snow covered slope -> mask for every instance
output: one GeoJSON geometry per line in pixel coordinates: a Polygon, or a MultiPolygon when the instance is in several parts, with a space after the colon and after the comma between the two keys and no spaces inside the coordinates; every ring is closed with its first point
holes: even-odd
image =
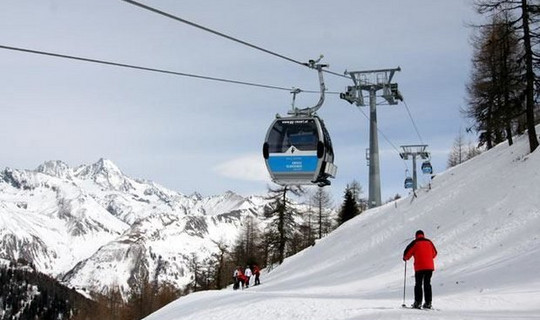
{"type": "MultiPolygon", "coordinates": [[[[286,260],[283,264],[262,277],[262,285],[242,291],[224,290],[198,293],[183,297],[146,318],[147,320],[202,319],[254,319],[263,320],[286,319],[522,319],[540,319],[540,149],[530,155],[526,137],[519,137],[511,147],[504,143],[466,163],[438,175],[432,180],[432,189],[419,191],[417,199],[411,196],[369,211],[350,221],[312,247],[286,260]],[[401,259],[404,248],[412,240],[416,229],[422,229],[437,247],[439,254],[436,260],[436,270],[432,279],[435,311],[402,309],[405,265],[401,259]]],[[[407,272],[407,304],[412,303],[414,273],[410,262],[407,272]]]]}
{"type": "Polygon", "coordinates": [[[262,197],[242,197],[230,191],[223,195],[204,198],[197,194],[188,196],[172,191],[152,182],[133,179],[123,174],[115,164],[104,158],[95,163],[72,168],[60,161],[50,161],[41,165],[35,170],[17,170],[8,168],[0,172],[0,258],[11,260],[22,258],[34,264],[39,271],[57,277],[70,286],[90,291],[105,292],[114,287],[127,292],[131,286],[142,278],[152,281],[165,281],[181,287],[190,281],[191,271],[186,267],[188,259],[194,252],[201,261],[218,249],[212,241],[223,241],[230,244],[236,239],[245,218],[260,214],[266,202],[262,197]]]}

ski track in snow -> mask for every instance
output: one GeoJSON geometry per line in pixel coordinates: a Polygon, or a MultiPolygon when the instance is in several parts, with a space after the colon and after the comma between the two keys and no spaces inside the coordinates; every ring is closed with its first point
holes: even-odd
{"type": "MultiPolygon", "coordinates": [[[[261,319],[316,319],[339,320],[368,319],[472,319],[537,319],[540,314],[540,310],[536,313],[530,310],[510,310],[498,308],[498,303],[505,301],[504,297],[492,297],[491,304],[491,310],[480,310],[476,308],[466,307],[460,308],[461,303],[469,304],[476,301],[466,294],[468,303],[457,297],[446,297],[453,300],[433,310],[419,310],[402,308],[399,300],[389,300],[367,299],[361,297],[328,295],[297,295],[285,292],[257,292],[250,289],[241,292],[225,293],[209,299],[197,300],[197,293],[192,295],[193,300],[183,304],[181,316],[177,315],[178,309],[165,307],[146,320],[161,319],[195,320],[200,319],[216,320],[261,319]]],[[[214,293],[204,293],[202,294],[211,297],[214,293]]],[[[477,301],[486,301],[483,297],[477,301]]]]}

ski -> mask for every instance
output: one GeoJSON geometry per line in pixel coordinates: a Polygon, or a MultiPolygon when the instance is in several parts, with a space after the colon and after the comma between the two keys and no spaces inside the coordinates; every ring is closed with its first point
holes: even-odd
{"type": "Polygon", "coordinates": [[[411,306],[402,305],[401,307],[404,309],[418,310],[429,311],[441,311],[440,309],[432,308],[414,308],[411,306]]]}

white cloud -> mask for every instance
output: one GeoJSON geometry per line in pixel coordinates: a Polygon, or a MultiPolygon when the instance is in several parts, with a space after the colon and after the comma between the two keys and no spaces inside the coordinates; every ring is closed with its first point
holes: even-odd
{"type": "Polygon", "coordinates": [[[248,154],[232,159],[213,168],[213,170],[222,176],[239,180],[256,181],[269,181],[269,176],[261,154],[248,154]]]}

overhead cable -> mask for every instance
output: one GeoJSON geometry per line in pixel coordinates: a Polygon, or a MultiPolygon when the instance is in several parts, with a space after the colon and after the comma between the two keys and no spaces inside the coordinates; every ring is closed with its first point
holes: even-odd
{"type": "MultiPolygon", "coordinates": [[[[233,41],[252,48],[269,54],[299,65],[306,66],[310,66],[305,63],[286,56],[261,47],[237,38],[228,35],[201,25],[171,14],[152,7],[146,5],[136,1],[130,0],[121,0],[123,1],[155,13],[166,17],[189,25],[202,30],[233,41]]],[[[323,72],[327,73],[348,79],[350,79],[350,77],[337,73],[327,70],[323,70],[323,72]]]]}
{"type": "MultiPolygon", "coordinates": [[[[399,156],[400,152],[400,151],[378,127],[377,130],[391,147],[398,153],[399,156]]],[[[366,113],[360,108],[358,108],[360,111],[368,121],[369,123],[370,119],[366,113]]],[[[408,166],[406,161],[402,160],[406,169],[407,170],[408,170],[408,166]]]]}
{"type": "MultiPolygon", "coordinates": [[[[235,84],[258,87],[270,89],[290,91],[291,88],[282,87],[235,80],[213,77],[180,72],[153,68],[133,65],[102,60],[62,54],[16,47],[0,45],[0,49],[22,52],[59,58],[88,62],[119,67],[128,68],[147,71],[167,74],[188,77],[201,79],[235,84]]],[[[305,91],[303,92],[311,93],[316,91],[305,91]]]]}
{"type": "Polygon", "coordinates": [[[420,134],[417,126],[413,118],[409,108],[406,102],[404,100],[403,102],[406,108],[407,112],[415,130],[418,137],[422,145],[424,144],[423,140],[420,134]]]}

